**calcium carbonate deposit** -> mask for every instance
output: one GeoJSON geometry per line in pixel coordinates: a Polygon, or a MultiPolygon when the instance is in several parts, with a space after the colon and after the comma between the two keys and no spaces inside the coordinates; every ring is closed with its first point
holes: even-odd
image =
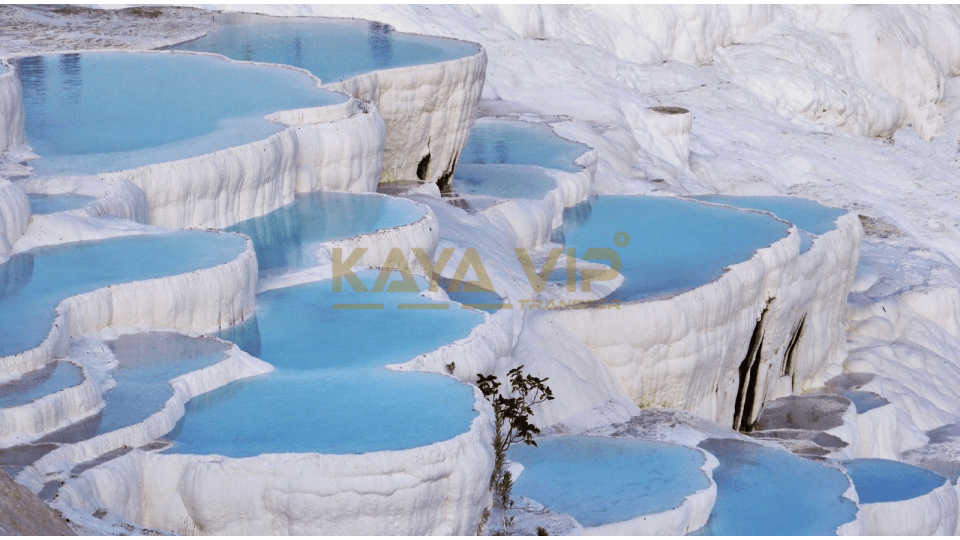
{"type": "Polygon", "coordinates": [[[316,535],[843,534],[929,535],[960,533],[960,106],[960,10],[952,6],[498,6],[328,5],[79,7],[1,5],[0,62],[0,472],[0,532],[71,531],[78,534],[316,535]]]}

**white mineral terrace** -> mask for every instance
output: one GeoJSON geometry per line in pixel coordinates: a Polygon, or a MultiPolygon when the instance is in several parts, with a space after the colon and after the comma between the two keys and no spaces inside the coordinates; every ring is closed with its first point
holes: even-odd
{"type": "MultiPolygon", "coordinates": [[[[0,37],[0,470],[59,512],[79,534],[329,535],[614,534],[836,534],[935,535],[960,533],[960,216],[956,145],[960,130],[960,10],[947,6],[276,6],[99,11],[95,8],[0,7],[11,31],[0,37]],[[160,63],[143,80],[188,79],[175,62],[221,68],[269,114],[217,88],[153,97],[158,106],[216,92],[191,119],[173,107],[155,132],[97,116],[93,104],[112,95],[76,83],[108,58],[160,63]],[[498,509],[493,492],[495,413],[476,381],[488,373],[504,382],[521,365],[524,373],[546,378],[555,398],[532,407],[538,447],[513,443],[505,465],[514,480],[512,507],[498,509]],[[357,43],[322,74],[305,28],[322,23],[357,43]],[[97,149],[99,130],[72,139],[49,136],[49,123],[117,129],[116,141],[147,137],[140,146],[97,149]],[[402,302],[366,281],[410,284],[381,269],[416,275],[402,302]],[[130,165],[90,168],[100,154],[130,165]],[[493,288],[480,292],[447,286],[460,281],[493,288]],[[58,107],[73,111],[76,122],[62,123],[58,107]],[[254,73],[284,81],[263,88],[254,73]],[[372,292],[353,289],[359,275],[372,292]]],[[[19,530],[7,508],[0,499],[0,531],[19,530]]]]}

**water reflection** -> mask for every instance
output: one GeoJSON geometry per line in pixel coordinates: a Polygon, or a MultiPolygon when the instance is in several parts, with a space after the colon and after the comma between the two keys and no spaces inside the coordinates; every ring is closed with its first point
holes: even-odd
{"type": "Polygon", "coordinates": [[[392,37],[393,29],[392,25],[376,22],[371,22],[368,26],[368,44],[374,64],[377,68],[385,68],[391,65],[393,58],[393,41],[392,37]]]}
{"type": "Polygon", "coordinates": [[[301,231],[301,214],[299,205],[294,204],[280,210],[272,212],[262,217],[245,221],[230,228],[231,231],[242,233],[250,237],[254,245],[260,273],[264,275],[269,275],[271,270],[280,270],[292,268],[302,268],[304,261],[303,241],[301,231]]]}
{"type": "Polygon", "coordinates": [[[580,203],[575,206],[564,210],[563,215],[563,226],[552,231],[551,237],[550,241],[566,245],[566,240],[563,228],[581,226],[585,224],[589,221],[592,214],[591,198],[580,203]]]}
{"type": "Polygon", "coordinates": [[[234,13],[217,15],[217,24],[203,37],[170,47],[171,49],[219,53],[232,59],[293,65],[307,70],[325,82],[338,81],[374,70],[435,63],[466,57],[480,51],[476,44],[441,38],[405,34],[384,23],[344,20],[284,17],[277,18],[234,13]]]}
{"type": "Polygon", "coordinates": [[[24,286],[30,282],[33,273],[34,263],[34,255],[27,253],[13,255],[7,262],[0,265],[0,301],[13,296],[17,294],[24,286]]]}
{"type": "Polygon", "coordinates": [[[254,244],[261,276],[275,275],[316,265],[316,252],[320,243],[330,240],[340,239],[415,222],[422,216],[423,211],[417,207],[403,201],[371,195],[346,193],[320,192],[297,196],[294,202],[263,216],[247,220],[230,227],[229,231],[242,233],[250,237],[254,244]]]}
{"type": "Polygon", "coordinates": [[[497,158],[496,163],[504,164],[508,163],[509,148],[506,142],[502,140],[498,140],[495,146],[495,149],[497,158]]]}
{"type": "Polygon", "coordinates": [[[295,33],[293,45],[294,52],[293,50],[294,65],[297,67],[302,67],[303,61],[303,56],[301,36],[299,31],[295,33]]]}
{"type": "Polygon", "coordinates": [[[80,54],[73,53],[60,55],[58,64],[64,89],[64,99],[67,104],[80,105],[82,79],[81,62],[81,58],[80,54]]]}
{"type": "Polygon", "coordinates": [[[261,353],[261,342],[260,331],[256,316],[253,317],[238,325],[220,331],[214,335],[223,340],[235,343],[240,349],[254,357],[260,357],[261,353]]]}
{"type": "Polygon", "coordinates": [[[33,103],[39,104],[45,102],[46,90],[44,82],[46,71],[44,60],[41,56],[33,56],[19,59],[15,62],[15,66],[19,75],[24,91],[24,100],[33,103]]]}

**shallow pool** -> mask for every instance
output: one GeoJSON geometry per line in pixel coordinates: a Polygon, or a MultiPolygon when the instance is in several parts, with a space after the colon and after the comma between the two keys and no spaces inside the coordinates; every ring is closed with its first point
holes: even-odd
{"type": "Polygon", "coordinates": [[[461,164],[457,167],[453,182],[453,190],[463,195],[477,195],[502,199],[542,199],[552,190],[556,188],[557,184],[555,180],[536,167],[498,164],[494,165],[483,165],[461,164]]]}
{"type": "Polygon", "coordinates": [[[698,445],[717,457],[720,464],[712,473],[717,486],[717,499],[706,526],[695,533],[702,535],[833,535],[838,527],[855,519],[857,508],[854,502],[841,496],[850,487],[849,482],[842,472],[796,456],[788,452],[767,448],[754,443],[729,439],[707,439],[698,445]]]}
{"type": "MultiPolygon", "coordinates": [[[[609,297],[625,301],[641,300],[684,291],[709,283],[722,275],[725,267],[750,259],[756,250],[768,246],[787,235],[787,225],[767,215],[702,204],[693,201],[661,197],[627,196],[600,196],[591,199],[566,212],[564,223],[554,236],[569,248],[577,248],[577,257],[584,257],[588,248],[611,248],[619,255],[624,284],[609,297]]],[[[565,268],[556,268],[551,276],[555,280],[564,280],[565,268]]]]}
{"type": "Polygon", "coordinates": [[[0,357],[22,352],[40,345],[50,331],[56,305],[67,297],[115,284],[181,274],[226,263],[238,257],[245,248],[245,241],[241,236],[198,231],[181,231],[163,234],[135,236],[41,248],[17,256],[0,266],[0,334],[0,357]]]}
{"type": "Polygon", "coordinates": [[[16,61],[23,86],[27,141],[41,158],[30,162],[35,175],[92,174],[187,158],[262,139],[284,128],[264,119],[264,115],[281,110],[328,105],[344,101],[347,97],[318,89],[315,79],[294,70],[269,66],[242,65],[211,56],[163,53],[94,52],[26,57],[16,61]]]}
{"type": "Polygon", "coordinates": [[[426,210],[406,200],[378,195],[328,192],[297,195],[295,202],[263,216],[241,222],[227,229],[245,234],[251,238],[256,249],[259,267],[263,276],[315,266],[317,262],[315,253],[320,243],[391,228],[416,222],[424,216],[426,210]]]}
{"type": "Polygon", "coordinates": [[[857,414],[862,414],[885,405],[889,404],[889,401],[877,394],[871,392],[856,390],[847,390],[843,392],[843,396],[850,400],[854,404],[857,414]]]}
{"type": "Polygon", "coordinates": [[[150,332],[124,335],[108,343],[119,365],[108,374],[118,383],[104,394],[105,407],[97,419],[96,434],[105,433],[140,422],[161,409],[173,393],[170,381],[181,375],[213,365],[225,359],[229,345],[210,339],[194,338],[171,332],[150,332]]]}
{"type": "Polygon", "coordinates": [[[531,498],[553,510],[571,515],[582,525],[590,527],[619,522],[676,508],[690,495],[709,487],[709,481],[700,468],[704,463],[704,456],[695,449],[652,441],[591,437],[555,437],[536,441],[539,446],[514,445],[509,452],[509,459],[521,463],[525,469],[514,484],[513,494],[531,498]]]}
{"type": "MultiPolygon", "coordinates": [[[[344,281],[344,292],[333,292],[333,282],[329,280],[262,292],[257,298],[258,311],[245,334],[258,333],[259,357],[275,366],[275,372],[236,382],[189,401],[185,416],[170,437],[174,443],[169,452],[185,454],[217,454],[242,458],[266,453],[309,452],[340,454],[407,449],[449,439],[467,431],[475,416],[473,388],[448,377],[434,374],[388,371],[381,366],[405,361],[465,337],[482,321],[481,313],[451,304],[431,302],[415,293],[357,293],[344,281]],[[418,309],[428,305],[438,309],[418,309]]],[[[358,272],[358,277],[371,289],[378,273],[358,272]]]]}
{"type": "Polygon", "coordinates": [[[326,84],[375,70],[435,63],[466,57],[477,53],[480,49],[476,44],[436,37],[399,33],[387,24],[343,19],[270,17],[244,14],[216,14],[217,27],[201,38],[170,47],[177,50],[212,52],[238,60],[285,64],[305,69],[318,77],[326,84]]]}
{"type": "Polygon", "coordinates": [[[588,146],[558,137],[550,126],[530,122],[488,119],[480,119],[474,123],[467,143],[460,155],[459,164],[499,164],[534,165],[571,172],[578,172],[582,168],[573,162],[590,149],[588,146]]]}
{"type": "Polygon", "coordinates": [[[32,214],[42,215],[55,213],[82,208],[97,201],[95,197],[75,194],[41,194],[29,193],[28,198],[32,214]]]}
{"type": "Polygon", "coordinates": [[[720,195],[703,195],[691,198],[704,201],[744,208],[770,212],[780,218],[795,224],[801,233],[801,253],[808,251],[815,237],[835,229],[835,223],[838,218],[846,214],[846,210],[824,206],[812,200],[797,197],[775,196],[742,196],[720,195]]]}
{"type": "Polygon", "coordinates": [[[928,493],[944,484],[945,478],[929,470],[893,460],[877,459],[853,459],[842,462],[852,480],[861,503],[877,503],[908,500],[928,493]]]}
{"type": "Polygon", "coordinates": [[[71,387],[78,385],[83,382],[83,375],[81,369],[71,362],[59,361],[27,374],[12,382],[0,385],[0,408],[14,407],[28,403],[46,395],[71,387]]]}

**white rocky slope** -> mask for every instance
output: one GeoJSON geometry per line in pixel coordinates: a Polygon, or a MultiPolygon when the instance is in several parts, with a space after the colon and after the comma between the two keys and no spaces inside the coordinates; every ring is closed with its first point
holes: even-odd
{"type": "MultiPolygon", "coordinates": [[[[482,6],[263,6],[238,8],[286,15],[307,14],[372,18],[394,25],[398,30],[456,37],[482,43],[489,57],[483,99],[513,101],[530,112],[570,117],[557,131],[598,149],[596,189],[601,192],[710,192],[799,195],[857,212],[868,217],[863,266],[877,266],[889,303],[906,304],[899,292],[958,291],[957,265],[960,261],[960,190],[955,180],[960,162],[955,157],[960,125],[956,104],[960,91],[960,17],[954,7],[866,6],[779,7],[721,6],[482,6]],[[692,112],[688,166],[678,162],[657,139],[663,135],[646,129],[649,106],[682,106],[692,112]],[[909,271],[918,256],[937,268],[935,285],[909,271]],[[891,243],[902,254],[873,259],[891,243]]],[[[897,383],[907,387],[890,396],[914,423],[925,425],[953,418],[955,410],[932,420],[898,401],[897,395],[924,395],[960,364],[960,349],[950,342],[954,315],[925,296],[913,297],[913,320],[944,346],[938,364],[924,363],[928,371],[897,383]]],[[[878,351],[892,346],[891,335],[873,331],[854,355],[877,365],[883,358],[878,351]]],[[[848,362],[847,368],[870,371],[876,368],[848,362]]],[[[943,386],[944,399],[955,397],[958,391],[943,386]]]]}
{"type": "Polygon", "coordinates": [[[572,118],[558,130],[597,149],[597,190],[604,192],[704,192],[800,195],[867,215],[867,239],[851,313],[851,354],[844,369],[878,375],[867,389],[888,398],[912,430],[933,428],[957,421],[960,386],[951,384],[960,366],[955,295],[960,291],[960,215],[956,149],[960,126],[956,108],[959,36],[956,9],[884,6],[836,7],[592,7],[300,6],[253,8],[273,12],[355,16],[387,22],[400,30],[458,37],[482,43],[489,57],[484,98],[510,100],[533,112],[572,118]],[[677,105],[692,111],[688,160],[679,160],[661,132],[649,130],[650,105],[677,105]]]}

